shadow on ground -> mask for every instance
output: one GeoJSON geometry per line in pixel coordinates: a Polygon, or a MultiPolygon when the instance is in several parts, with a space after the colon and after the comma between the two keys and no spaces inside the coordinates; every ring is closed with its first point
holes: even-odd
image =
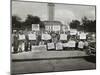
{"type": "Polygon", "coordinates": [[[86,56],[88,57],[84,57],[85,60],[89,62],[96,63],[96,57],[94,56],[86,56]]]}

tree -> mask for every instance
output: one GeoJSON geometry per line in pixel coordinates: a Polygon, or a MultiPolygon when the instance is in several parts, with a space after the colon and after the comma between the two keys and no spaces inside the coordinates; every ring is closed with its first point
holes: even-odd
{"type": "Polygon", "coordinates": [[[96,20],[92,21],[94,20],[89,20],[87,17],[83,17],[85,18],[82,18],[82,24],[84,28],[84,31],[91,32],[96,32],[96,20]]]}
{"type": "Polygon", "coordinates": [[[75,29],[77,29],[80,24],[80,21],[76,20],[72,20],[72,22],[70,22],[70,28],[75,29]]]}
{"type": "Polygon", "coordinates": [[[40,22],[40,18],[37,16],[27,15],[27,17],[24,23],[25,27],[29,27],[30,28],[32,24],[39,24],[40,22]]]}
{"type": "Polygon", "coordinates": [[[40,25],[40,28],[45,29],[45,26],[43,22],[41,21],[39,25],[40,25]]]}
{"type": "Polygon", "coordinates": [[[15,15],[13,16],[12,17],[12,28],[17,28],[15,29],[21,28],[21,20],[20,22],[21,18],[15,15]]]}

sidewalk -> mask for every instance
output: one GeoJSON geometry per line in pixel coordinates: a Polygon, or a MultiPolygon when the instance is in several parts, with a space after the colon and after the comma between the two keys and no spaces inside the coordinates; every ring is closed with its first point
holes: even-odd
{"type": "Polygon", "coordinates": [[[38,50],[36,51],[32,51],[19,53],[15,54],[11,54],[12,58],[12,60],[31,60],[44,59],[48,59],[61,58],[68,58],[79,57],[83,57],[88,55],[83,51],[42,51],[38,50]]]}

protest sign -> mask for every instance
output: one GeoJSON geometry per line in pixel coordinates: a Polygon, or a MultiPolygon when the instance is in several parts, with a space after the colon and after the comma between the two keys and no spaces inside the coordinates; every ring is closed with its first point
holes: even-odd
{"type": "Polygon", "coordinates": [[[69,43],[63,43],[63,47],[69,47],[68,44],[69,43]]]}
{"type": "Polygon", "coordinates": [[[40,28],[39,24],[32,24],[32,30],[37,31],[41,30],[40,29],[40,28]]]}
{"type": "Polygon", "coordinates": [[[55,47],[54,43],[49,43],[47,44],[48,48],[49,49],[55,49],[55,47]]]}
{"type": "Polygon", "coordinates": [[[76,35],[77,34],[77,30],[75,29],[71,29],[70,31],[70,35],[76,35]]]}
{"type": "Polygon", "coordinates": [[[52,37],[48,34],[42,34],[42,40],[50,40],[51,38],[52,37]]]}
{"type": "Polygon", "coordinates": [[[28,34],[29,40],[36,40],[36,34],[28,34]]]}
{"type": "Polygon", "coordinates": [[[23,34],[19,34],[19,40],[25,40],[25,35],[23,34]]]}
{"type": "Polygon", "coordinates": [[[62,50],[63,48],[63,44],[59,42],[60,43],[56,43],[56,50],[62,50]]]}
{"type": "Polygon", "coordinates": [[[67,40],[67,35],[65,34],[60,34],[60,40],[67,40]]]}
{"type": "Polygon", "coordinates": [[[86,39],[86,34],[85,33],[81,33],[80,35],[80,39],[86,39]]]}
{"type": "Polygon", "coordinates": [[[72,40],[71,39],[68,43],[68,47],[75,47],[75,44],[76,42],[72,40]]]}
{"type": "Polygon", "coordinates": [[[84,46],[84,42],[82,41],[81,40],[78,44],[78,48],[83,48],[84,46]]]}

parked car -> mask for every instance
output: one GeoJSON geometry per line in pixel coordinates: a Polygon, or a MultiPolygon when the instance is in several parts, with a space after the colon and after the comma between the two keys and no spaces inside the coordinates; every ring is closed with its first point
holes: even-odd
{"type": "Polygon", "coordinates": [[[96,42],[95,41],[91,41],[89,44],[88,49],[87,48],[86,52],[89,56],[93,56],[96,57],[96,42]]]}

